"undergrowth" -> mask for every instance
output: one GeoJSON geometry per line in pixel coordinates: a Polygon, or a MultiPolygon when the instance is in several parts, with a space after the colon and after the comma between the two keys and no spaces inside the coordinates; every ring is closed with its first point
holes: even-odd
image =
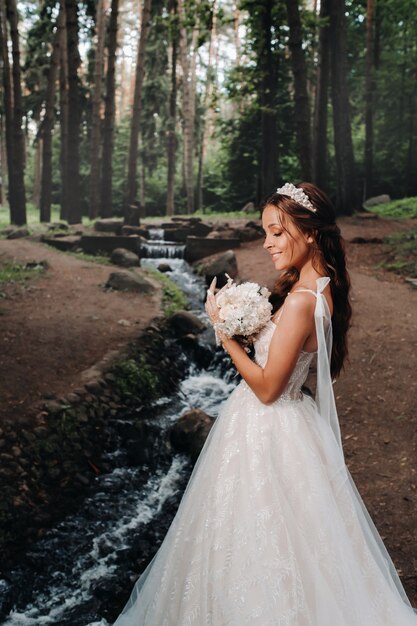
{"type": "Polygon", "coordinates": [[[369,212],[375,213],[382,217],[401,218],[399,219],[410,218],[417,218],[417,197],[408,197],[381,204],[368,208],[369,212]]]}
{"type": "Polygon", "coordinates": [[[0,285],[19,283],[29,280],[38,276],[45,270],[45,266],[41,264],[25,265],[9,263],[6,263],[0,267],[0,285]]]}
{"type": "Polygon", "coordinates": [[[417,277],[417,229],[396,232],[389,236],[384,238],[386,257],[379,265],[386,269],[400,274],[406,276],[417,277]]]}
{"type": "Polygon", "coordinates": [[[152,268],[146,268],[146,271],[158,280],[162,284],[163,294],[162,307],[165,315],[169,316],[177,310],[187,308],[187,300],[183,292],[167,275],[152,268]]]}

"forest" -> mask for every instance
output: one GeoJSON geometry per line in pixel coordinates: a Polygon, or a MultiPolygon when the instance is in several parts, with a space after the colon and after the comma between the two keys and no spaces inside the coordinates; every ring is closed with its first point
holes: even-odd
{"type": "Polygon", "coordinates": [[[370,196],[385,193],[394,198],[417,195],[417,0],[386,0],[118,0],[0,0],[1,92],[0,124],[1,218],[19,226],[27,223],[29,214],[44,223],[58,218],[74,225],[84,219],[122,215],[133,206],[144,216],[238,211],[252,202],[255,206],[283,181],[312,180],[331,195],[339,214],[350,215],[370,196]]]}

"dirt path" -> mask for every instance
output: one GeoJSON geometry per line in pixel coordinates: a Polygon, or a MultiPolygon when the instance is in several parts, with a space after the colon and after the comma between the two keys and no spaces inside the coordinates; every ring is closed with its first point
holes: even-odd
{"type": "MultiPolygon", "coordinates": [[[[376,244],[350,244],[347,249],[351,274],[354,315],[350,339],[350,360],[335,387],[347,461],[356,483],[400,573],[410,598],[417,606],[417,414],[416,410],[417,392],[417,293],[395,274],[375,269],[375,264],[383,258],[383,246],[376,244]]],[[[8,298],[0,300],[0,328],[0,419],[23,419],[44,394],[52,392],[58,396],[83,383],[82,373],[110,351],[120,349],[160,312],[160,298],[150,300],[134,294],[104,292],[102,286],[113,268],[84,261],[27,240],[0,241],[0,264],[7,259],[20,263],[47,260],[50,266],[44,276],[26,285],[7,288],[8,298]]],[[[275,268],[258,240],[236,250],[241,277],[273,286],[275,268]]],[[[392,220],[363,220],[350,218],[340,221],[346,240],[356,236],[380,237],[411,224],[392,220]]]]}
{"type": "Polygon", "coordinates": [[[111,271],[121,270],[115,266],[108,266],[81,260],[72,255],[62,253],[45,245],[23,239],[11,240],[0,240],[0,266],[6,262],[21,263],[46,260],[50,266],[43,275],[22,284],[17,283],[1,289],[8,296],[0,301],[0,421],[7,419],[12,421],[26,419],[36,411],[35,407],[52,393],[58,396],[66,393],[86,382],[87,370],[100,360],[123,348],[131,338],[136,337],[152,318],[160,314],[160,296],[148,297],[139,294],[104,291],[103,286],[111,271]]]}
{"type": "MultiPolygon", "coordinates": [[[[417,606],[417,379],[417,292],[396,275],[374,267],[384,257],[383,246],[376,244],[349,244],[347,248],[349,268],[352,282],[353,323],[350,335],[350,356],[344,372],[335,385],[335,390],[343,437],[346,460],[357,486],[401,576],[411,601],[417,606]]],[[[274,267],[259,242],[254,242],[236,252],[241,276],[272,286],[275,278],[274,267]]],[[[367,222],[349,219],[341,221],[343,236],[348,240],[354,237],[380,237],[411,224],[389,220],[374,220],[367,222]]]]}

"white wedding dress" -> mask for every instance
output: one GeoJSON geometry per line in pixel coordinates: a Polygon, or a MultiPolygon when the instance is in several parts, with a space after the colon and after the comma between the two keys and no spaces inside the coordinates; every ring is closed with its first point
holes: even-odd
{"type": "MultiPolygon", "coordinates": [[[[417,626],[417,615],[411,607],[391,560],[355,488],[344,461],[330,375],[331,325],[327,302],[322,292],[330,278],[324,277],[317,280],[315,316],[318,342],[316,401],[300,392],[315,354],[302,352],[285,391],[278,400],[269,405],[262,404],[244,380],[237,386],[225,404],[212,429],[196,464],[175,518],[158,552],[136,584],[129,602],[113,626],[417,626]]],[[[255,360],[261,366],[265,366],[270,342],[276,326],[272,319],[260,332],[255,343],[255,360]]]]}

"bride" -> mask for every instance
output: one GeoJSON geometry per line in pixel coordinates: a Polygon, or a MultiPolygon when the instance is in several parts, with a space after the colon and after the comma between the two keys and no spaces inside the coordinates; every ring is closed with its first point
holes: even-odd
{"type": "MultiPolygon", "coordinates": [[[[243,379],[227,400],[206,441],[173,522],[157,554],[136,583],[129,601],[114,626],[417,626],[417,616],[411,606],[393,564],[365,508],[345,464],[331,380],[340,373],[347,353],[346,338],[350,320],[349,285],[342,239],[329,198],[315,186],[306,182],[296,186],[287,183],[263,202],[262,221],[265,232],[264,247],[280,275],[277,285],[278,309],[256,337],[254,361],[236,340],[219,335],[224,347],[243,379]],[[318,368],[315,400],[301,391],[313,360],[318,368]]],[[[212,282],[205,307],[213,325],[220,321],[212,282]]]]}

